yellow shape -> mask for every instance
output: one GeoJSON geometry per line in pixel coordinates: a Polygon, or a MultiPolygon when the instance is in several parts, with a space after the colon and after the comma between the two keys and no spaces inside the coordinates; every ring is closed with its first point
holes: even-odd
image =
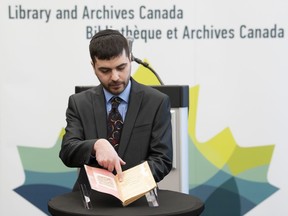
{"type": "Polygon", "coordinates": [[[269,165],[271,160],[274,147],[273,145],[268,145],[270,146],[251,147],[247,147],[243,148],[238,146],[231,157],[228,163],[229,164],[227,164],[231,171],[234,175],[238,175],[241,173],[253,168],[260,167],[265,165],[269,165]]]}
{"type": "Polygon", "coordinates": [[[254,168],[266,165],[269,165],[274,147],[273,145],[257,147],[249,147],[247,148],[239,147],[234,138],[229,128],[222,131],[214,137],[206,142],[200,143],[196,138],[196,124],[197,110],[198,100],[199,86],[194,86],[196,87],[190,88],[189,96],[189,106],[188,131],[190,136],[196,147],[207,160],[221,170],[224,166],[228,166],[232,175],[238,175],[241,173],[254,168]]]}
{"type": "Polygon", "coordinates": [[[195,136],[191,136],[193,137],[192,139],[194,142],[199,151],[214,165],[218,168],[220,169],[224,167],[227,163],[233,154],[235,150],[237,147],[237,145],[233,137],[229,128],[227,128],[221,132],[208,141],[204,143],[200,143],[200,142],[196,140],[195,136]]]}
{"type": "Polygon", "coordinates": [[[204,143],[200,143],[196,138],[196,125],[197,109],[198,103],[199,85],[189,89],[189,110],[188,127],[188,131],[191,139],[196,147],[207,160],[215,166],[220,169],[227,163],[236,147],[236,143],[233,137],[229,128],[226,129],[211,139],[204,143]]]}
{"type": "MultiPolygon", "coordinates": [[[[160,83],[156,76],[147,68],[142,65],[140,65],[134,74],[133,77],[136,81],[141,83],[145,85],[159,85],[160,83]]],[[[148,63],[145,59],[144,62],[148,63]]]]}

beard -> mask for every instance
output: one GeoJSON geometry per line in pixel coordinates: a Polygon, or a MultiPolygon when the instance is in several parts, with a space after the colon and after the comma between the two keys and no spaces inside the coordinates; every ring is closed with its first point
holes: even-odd
{"type": "Polygon", "coordinates": [[[101,83],[104,88],[109,92],[114,95],[118,95],[122,93],[125,89],[128,83],[129,82],[121,81],[116,81],[118,82],[113,81],[105,85],[104,83],[101,83]]]}

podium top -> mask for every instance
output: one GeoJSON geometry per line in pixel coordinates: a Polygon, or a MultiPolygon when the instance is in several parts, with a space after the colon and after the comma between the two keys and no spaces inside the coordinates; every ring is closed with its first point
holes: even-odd
{"type": "Polygon", "coordinates": [[[150,86],[156,89],[169,96],[170,97],[171,107],[171,108],[188,107],[189,105],[189,86],[187,85],[157,85],[153,86],[150,86]]]}
{"type": "Polygon", "coordinates": [[[122,206],[118,199],[110,195],[105,194],[101,193],[96,193],[93,191],[91,195],[92,207],[91,209],[84,208],[81,198],[80,192],[78,191],[65,194],[52,198],[48,203],[48,209],[50,213],[54,216],[66,216],[77,215],[81,216],[85,215],[102,216],[108,215],[127,216],[145,216],[149,215],[158,216],[172,215],[183,216],[198,216],[203,212],[205,207],[203,202],[198,198],[190,195],[172,191],[164,190],[159,190],[158,193],[159,203],[159,207],[149,207],[145,198],[143,197],[131,204],[125,207],[122,206]]]}
{"type": "MultiPolygon", "coordinates": [[[[152,85],[150,86],[169,96],[170,97],[171,107],[172,108],[188,107],[189,105],[189,86],[187,85],[152,85]]],[[[81,92],[89,89],[94,87],[96,86],[75,86],[75,93],[79,93],[81,92]]]]}

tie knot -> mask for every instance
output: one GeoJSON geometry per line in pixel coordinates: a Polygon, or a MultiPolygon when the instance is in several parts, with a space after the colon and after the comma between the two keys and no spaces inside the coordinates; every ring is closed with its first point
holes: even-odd
{"type": "Polygon", "coordinates": [[[117,109],[122,100],[120,97],[113,97],[111,100],[111,104],[113,109],[117,109]]]}

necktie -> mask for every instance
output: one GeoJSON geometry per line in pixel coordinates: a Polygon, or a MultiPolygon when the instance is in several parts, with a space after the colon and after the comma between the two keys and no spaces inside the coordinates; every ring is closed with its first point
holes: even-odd
{"type": "Polygon", "coordinates": [[[111,99],[111,103],[112,107],[108,115],[107,124],[107,130],[108,140],[116,150],[118,147],[120,141],[121,133],[123,126],[123,120],[121,115],[118,110],[118,107],[122,99],[118,97],[114,97],[111,99]]]}

